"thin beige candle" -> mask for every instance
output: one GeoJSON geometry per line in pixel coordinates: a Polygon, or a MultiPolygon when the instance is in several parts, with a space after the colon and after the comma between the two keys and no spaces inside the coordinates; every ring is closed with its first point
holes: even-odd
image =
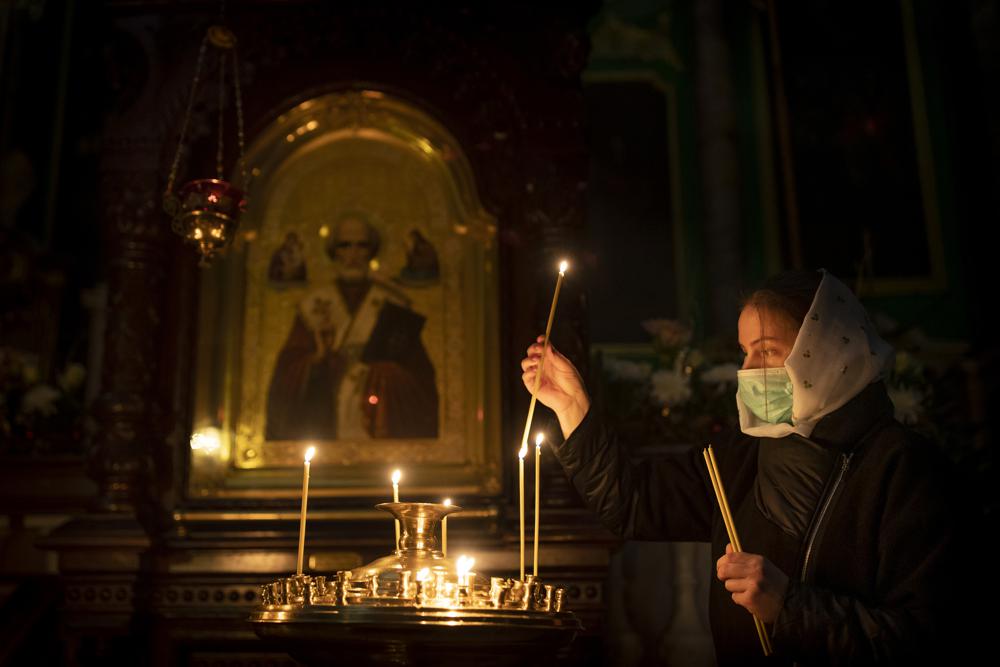
{"type": "MultiPolygon", "coordinates": [[[[741,552],[742,548],[728,502],[712,447],[710,444],[703,452],[709,474],[728,536],[735,552],[741,552]]],[[[773,652],[769,636],[763,622],[757,615],[753,613],[753,618],[760,642],[765,656],[770,656],[773,652]]]]}
{"type": "MultiPolygon", "coordinates": [[[[401,471],[397,469],[392,472],[393,500],[394,503],[399,503],[399,484],[401,477],[401,471]]],[[[395,529],[395,548],[399,550],[400,532],[400,524],[398,519],[394,519],[395,529]]]]}
{"type": "Polygon", "coordinates": [[[520,527],[519,558],[520,556],[520,579],[524,581],[525,571],[524,553],[525,545],[525,507],[524,474],[524,459],[527,453],[527,447],[525,443],[518,452],[519,466],[519,477],[520,527]]]}
{"type": "Polygon", "coordinates": [[[304,550],[308,495],[311,461],[315,453],[315,446],[310,446],[305,453],[300,517],[300,526],[297,559],[297,575],[303,575],[304,550]]]}
{"type": "Polygon", "coordinates": [[[558,276],[550,308],[543,341],[543,351],[536,374],[535,381],[531,397],[527,416],[522,438],[522,450],[527,451],[529,433],[539,390],[545,361],[545,357],[549,344],[549,340],[561,286],[565,273],[568,268],[568,264],[565,260],[560,263],[558,276]]]}
{"type": "Polygon", "coordinates": [[[533,561],[533,573],[536,578],[538,575],[539,533],[540,519],[540,467],[541,445],[544,440],[544,434],[538,432],[535,439],[535,497],[534,520],[534,538],[533,561]]]}
{"type": "MultiPolygon", "coordinates": [[[[442,518],[442,555],[446,557],[447,551],[447,523],[448,519],[447,515],[442,518]]],[[[451,498],[447,498],[443,502],[446,508],[451,506],[451,498]]]]}

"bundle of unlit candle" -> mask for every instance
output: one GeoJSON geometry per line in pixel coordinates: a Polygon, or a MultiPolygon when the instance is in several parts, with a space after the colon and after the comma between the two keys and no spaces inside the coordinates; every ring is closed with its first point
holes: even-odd
{"type": "MultiPolygon", "coordinates": [[[[703,450],[704,457],[730,542],[735,552],[741,552],[742,548],[740,543],[719,472],[717,463],[711,445],[703,450]]],[[[761,645],[765,656],[770,656],[773,652],[768,634],[763,622],[754,613],[753,617],[761,645]]]]}

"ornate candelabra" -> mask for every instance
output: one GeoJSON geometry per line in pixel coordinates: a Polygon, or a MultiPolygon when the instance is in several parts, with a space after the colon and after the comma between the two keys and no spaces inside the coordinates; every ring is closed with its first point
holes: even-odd
{"type": "Polygon", "coordinates": [[[392,664],[524,664],[551,654],[568,645],[582,626],[572,613],[564,610],[564,590],[528,574],[523,580],[500,577],[483,577],[472,571],[472,558],[447,559],[439,549],[436,530],[442,518],[461,509],[453,505],[397,502],[376,505],[399,520],[402,530],[397,551],[362,567],[336,572],[332,577],[303,574],[280,579],[261,587],[261,604],[250,618],[257,634],[306,664],[392,664]]]}

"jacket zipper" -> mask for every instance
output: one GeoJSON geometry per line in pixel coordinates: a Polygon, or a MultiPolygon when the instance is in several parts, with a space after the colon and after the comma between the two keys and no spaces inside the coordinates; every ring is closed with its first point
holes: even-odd
{"type": "Polygon", "coordinates": [[[850,462],[854,452],[842,456],[841,467],[829,490],[824,499],[819,512],[809,534],[800,575],[800,582],[805,583],[809,563],[811,558],[815,540],[817,536],[820,526],[841,482],[849,468],[850,462]]]}

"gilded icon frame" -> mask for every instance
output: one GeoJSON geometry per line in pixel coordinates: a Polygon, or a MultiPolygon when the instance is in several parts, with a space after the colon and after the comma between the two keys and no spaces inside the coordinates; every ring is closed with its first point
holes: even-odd
{"type": "Polygon", "coordinates": [[[479,201],[470,165],[456,139],[435,119],[411,103],[377,90],[354,89],[326,93],[290,107],[263,130],[248,149],[247,163],[252,175],[249,203],[238,237],[225,258],[201,273],[192,434],[187,492],[191,498],[279,498],[299,495],[303,452],[312,443],[318,448],[312,467],[311,496],[364,497],[385,495],[391,469],[403,469],[403,488],[413,495],[494,495],[500,490],[497,227],[479,201]],[[338,234],[338,214],[362,210],[382,241],[367,270],[373,283],[407,299],[408,307],[425,319],[419,337],[435,370],[438,416],[436,437],[374,437],[357,433],[327,437],[266,438],[270,388],[284,340],[290,340],[289,322],[302,313],[310,295],[329,288],[337,260],[329,242],[338,234]],[[412,257],[406,239],[411,230],[420,230],[435,252],[439,271],[430,285],[402,280],[412,257]],[[276,256],[293,234],[302,250],[295,257],[308,269],[307,276],[273,268],[276,256]]]}

